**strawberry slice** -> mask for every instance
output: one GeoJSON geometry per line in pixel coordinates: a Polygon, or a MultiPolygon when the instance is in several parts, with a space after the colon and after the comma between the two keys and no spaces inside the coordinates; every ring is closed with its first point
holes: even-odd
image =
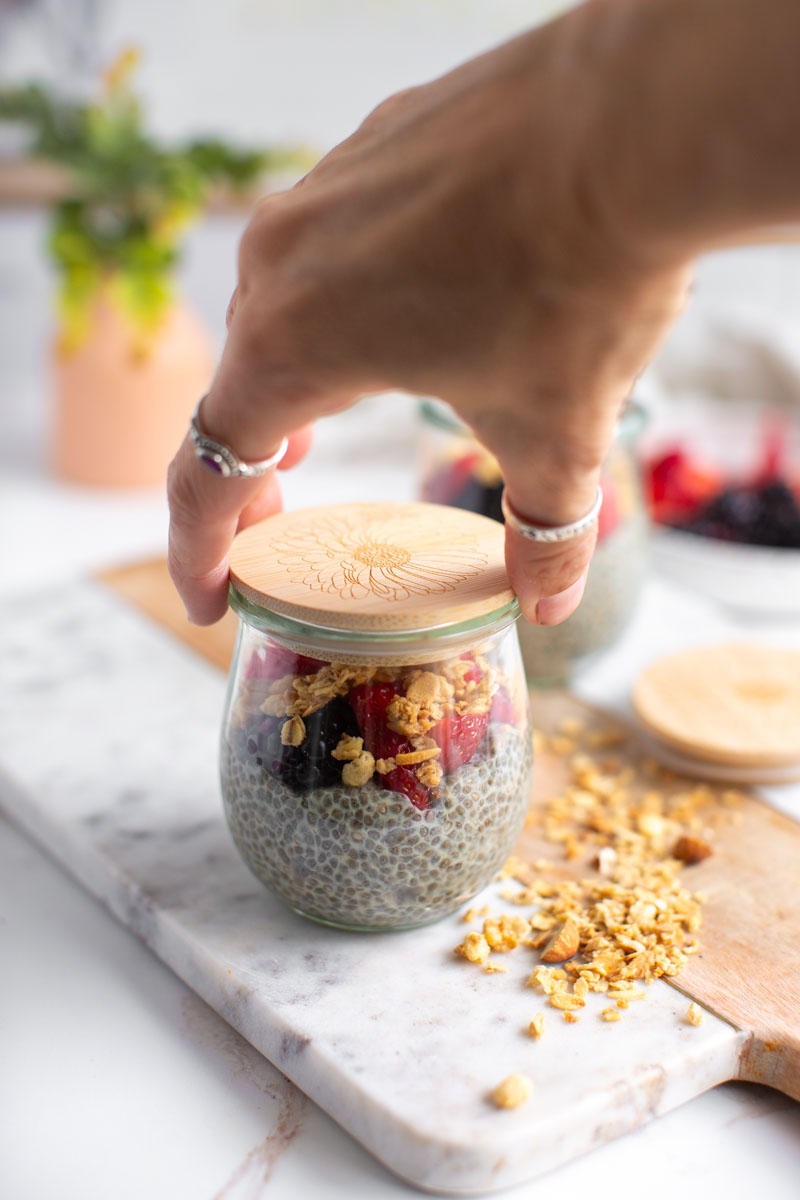
{"type": "Polygon", "coordinates": [[[253,652],[245,670],[245,678],[273,680],[281,678],[289,674],[296,675],[312,675],[326,665],[323,661],[299,654],[271,640],[253,652]]]}
{"type": "Polygon", "coordinates": [[[398,693],[398,689],[390,682],[372,682],[359,685],[349,691],[349,702],[355,713],[363,736],[373,727],[386,727],[386,710],[391,702],[398,693]]]}
{"type": "Polygon", "coordinates": [[[438,760],[443,770],[447,774],[470,762],[486,732],[489,721],[489,712],[481,714],[464,714],[452,713],[447,715],[430,730],[428,734],[441,747],[442,752],[438,760]]]}
{"type": "MultiPolygon", "coordinates": [[[[379,682],[359,685],[351,689],[348,698],[357,719],[364,745],[376,759],[393,757],[399,753],[408,753],[414,750],[409,739],[389,728],[386,722],[386,710],[399,691],[393,684],[379,682]]],[[[420,781],[411,767],[399,766],[383,776],[375,776],[382,787],[405,794],[414,806],[421,810],[430,807],[430,791],[420,781]]]]}

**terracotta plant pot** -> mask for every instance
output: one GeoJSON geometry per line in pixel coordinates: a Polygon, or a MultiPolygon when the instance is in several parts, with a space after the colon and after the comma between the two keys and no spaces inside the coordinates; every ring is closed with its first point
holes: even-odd
{"type": "Polygon", "coordinates": [[[114,487],[143,487],[164,485],[168,464],[186,432],[193,407],[210,383],[216,358],[209,333],[187,307],[177,302],[144,354],[137,350],[128,325],[114,307],[101,300],[94,311],[89,338],[74,350],[54,350],[54,419],[52,461],[56,474],[69,482],[114,487]]]}

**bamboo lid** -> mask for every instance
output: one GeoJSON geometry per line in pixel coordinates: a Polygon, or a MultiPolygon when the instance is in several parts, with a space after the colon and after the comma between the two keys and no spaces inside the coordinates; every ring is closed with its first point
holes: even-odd
{"type": "Polygon", "coordinates": [[[635,683],[632,705],[641,723],[662,742],[694,758],[740,768],[784,768],[800,765],[800,651],[755,644],[725,644],[689,650],[657,660],[646,668],[635,683]]]}
{"type": "Polygon", "coordinates": [[[465,511],[427,503],[357,503],[335,506],[324,506],[274,515],[238,534],[230,555],[230,581],[238,592],[258,607],[327,629],[397,632],[441,628],[483,617],[510,604],[514,598],[504,564],[504,529],[501,523],[465,511]]]}

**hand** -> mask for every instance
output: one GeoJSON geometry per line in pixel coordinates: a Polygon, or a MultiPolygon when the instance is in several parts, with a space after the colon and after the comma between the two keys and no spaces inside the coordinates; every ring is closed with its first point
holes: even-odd
{"type": "MultiPolygon", "coordinates": [[[[245,461],[266,458],[287,434],[292,441],[284,466],[293,465],[307,449],[311,421],[349,405],[362,393],[396,388],[448,399],[499,461],[515,512],[536,523],[563,524],[589,510],[621,405],[684,301],[688,274],[683,261],[651,259],[629,237],[607,196],[599,196],[591,120],[600,84],[577,51],[587,14],[580,10],[466,64],[438,81],[389,99],[291,191],[261,202],[241,242],[238,286],[229,310],[229,339],[202,413],[205,430],[231,445],[245,461]]],[[[220,480],[200,466],[186,441],[170,467],[170,569],[192,620],[208,624],[222,616],[226,603],[227,553],[236,530],[280,508],[277,482],[220,480]]],[[[536,545],[507,530],[509,576],[528,618],[549,625],[565,618],[577,604],[594,544],[594,531],[562,544],[536,545]]]]}

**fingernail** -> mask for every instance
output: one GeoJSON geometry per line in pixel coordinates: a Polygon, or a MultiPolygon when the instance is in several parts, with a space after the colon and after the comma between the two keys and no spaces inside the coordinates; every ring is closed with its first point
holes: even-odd
{"type": "Polygon", "coordinates": [[[574,583],[564,590],[554,595],[539,599],[536,610],[536,624],[543,626],[555,625],[563,621],[572,614],[579,604],[585,588],[587,574],[585,571],[574,583]]]}

